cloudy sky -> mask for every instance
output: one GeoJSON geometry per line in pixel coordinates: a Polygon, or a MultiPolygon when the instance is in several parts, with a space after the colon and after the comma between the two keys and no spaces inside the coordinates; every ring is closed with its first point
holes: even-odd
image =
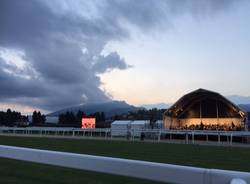
{"type": "Polygon", "coordinates": [[[37,108],[45,112],[57,110],[61,108],[87,103],[102,102],[113,100],[124,100],[133,105],[137,105],[164,102],[165,103],[173,103],[182,95],[198,88],[204,88],[220,92],[224,95],[232,97],[237,103],[250,103],[250,1],[244,0],[156,0],[55,0],[27,0],[23,1],[15,0],[0,0],[0,110],[10,107],[28,114],[37,108]]]}

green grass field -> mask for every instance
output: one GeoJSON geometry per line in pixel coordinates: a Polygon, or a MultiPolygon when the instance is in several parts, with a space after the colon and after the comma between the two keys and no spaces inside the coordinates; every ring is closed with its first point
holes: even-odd
{"type": "MultiPolygon", "coordinates": [[[[150,161],[166,163],[201,167],[243,171],[250,172],[250,148],[228,147],[207,146],[189,145],[158,143],[133,142],[119,141],[65,139],[40,138],[24,137],[10,137],[0,136],[0,144],[5,145],[10,145],[44,149],[70,152],[117,157],[150,161]]],[[[51,166],[18,161],[0,158],[0,183],[32,183],[36,184],[45,183],[99,183],[153,183],[130,178],[97,173],[82,171],[51,166]]]]}

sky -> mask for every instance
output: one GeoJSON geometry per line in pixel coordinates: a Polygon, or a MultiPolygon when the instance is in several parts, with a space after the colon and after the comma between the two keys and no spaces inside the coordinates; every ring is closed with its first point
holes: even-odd
{"type": "Polygon", "coordinates": [[[228,97],[236,103],[250,103],[250,2],[246,0],[182,0],[178,1],[172,0],[63,0],[31,0],[27,1],[1,0],[0,5],[0,110],[11,108],[26,113],[30,113],[35,109],[40,110],[44,113],[81,104],[103,102],[114,100],[121,100],[133,105],[161,103],[173,103],[184,94],[199,88],[203,88],[218,92],[228,97]]]}

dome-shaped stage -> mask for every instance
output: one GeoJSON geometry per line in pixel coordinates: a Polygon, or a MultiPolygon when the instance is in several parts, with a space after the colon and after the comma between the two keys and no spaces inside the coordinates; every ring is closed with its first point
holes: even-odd
{"type": "Polygon", "coordinates": [[[246,113],[236,105],[231,102],[227,99],[218,93],[210,91],[203,89],[199,89],[185,95],[181,98],[171,107],[164,113],[164,124],[166,128],[173,129],[198,129],[205,130],[203,129],[212,130],[241,130],[246,128],[246,113]]]}

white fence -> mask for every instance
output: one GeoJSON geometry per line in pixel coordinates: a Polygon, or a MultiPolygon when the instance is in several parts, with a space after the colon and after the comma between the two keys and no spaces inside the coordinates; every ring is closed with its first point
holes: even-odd
{"type": "MultiPolygon", "coordinates": [[[[136,138],[140,137],[141,134],[148,135],[154,135],[150,137],[156,141],[167,140],[172,140],[177,135],[182,136],[182,140],[186,143],[194,144],[198,139],[195,137],[201,136],[205,137],[203,141],[209,141],[209,137],[216,137],[218,144],[222,142],[226,142],[231,146],[235,138],[245,138],[245,143],[250,143],[250,131],[214,131],[192,130],[180,130],[158,129],[145,129],[143,130],[132,130],[129,132],[130,140],[134,140],[136,138]]],[[[0,134],[26,135],[52,136],[58,136],[87,137],[91,137],[112,138],[112,132],[118,132],[125,131],[120,129],[100,128],[92,129],[70,128],[48,127],[29,127],[25,128],[13,127],[0,127],[0,134]]]]}
{"type": "Polygon", "coordinates": [[[18,147],[10,146],[0,145],[0,157],[7,158],[51,165],[84,170],[111,174],[132,177],[149,180],[170,183],[187,184],[185,183],[200,184],[245,184],[250,183],[250,173],[212,169],[208,169],[192,167],[174,165],[142,161],[107,157],[61,152],[27,148],[18,147]]]}

